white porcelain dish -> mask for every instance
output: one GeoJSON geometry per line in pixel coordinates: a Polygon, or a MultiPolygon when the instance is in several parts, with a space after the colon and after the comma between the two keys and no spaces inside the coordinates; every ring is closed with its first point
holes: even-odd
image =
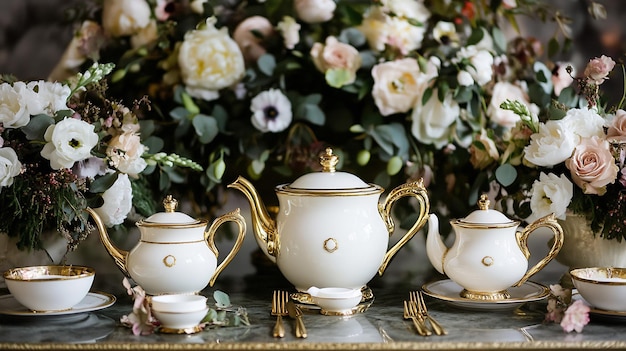
{"type": "Polygon", "coordinates": [[[152,309],[152,311],[157,319],[161,322],[162,326],[169,329],[177,330],[181,330],[193,328],[196,328],[202,320],[206,315],[208,311],[208,307],[199,310],[187,312],[165,312],[152,309]]]}
{"type": "Polygon", "coordinates": [[[83,300],[69,310],[42,312],[34,312],[18,302],[12,294],[0,296],[0,315],[18,316],[37,317],[67,315],[91,312],[106,308],[114,304],[116,300],[115,296],[107,293],[99,292],[89,292],[83,300]]]}
{"type": "Polygon", "coordinates": [[[35,266],[14,268],[6,271],[3,276],[8,289],[15,299],[30,310],[41,312],[61,311],[70,309],[82,301],[89,291],[93,283],[96,271],[92,268],[81,266],[63,266],[49,265],[47,266],[35,266]]]}
{"type": "Polygon", "coordinates": [[[163,295],[153,296],[151,299],[151,303],[152,309],[161,312],[192,312],[204,309],[207,307],[206,303],[207,299],[205,296],[199,295],[173,294],[169,295],[163,295]]]}
{"type": "Polygon", "coordinates": [[[595,308],[608,311],[621,312],[626,312],[626,268],[604,267],[593,267],[589,268],[582,268],[571,270],[570,273],[574,285],[581,296],[595,308]]]}
{"type": "Polygon", "coordinates": [[[422,287],[424,294],[444,301],[453,306],[458,307],[463,309],[492,311],[497,310],[511,310],[516,308],[527,302],[542,300],[549,295],[549,289],[543,285],[533,282],[528,281],[518,287],[512,287],[507,289],[510,295],[510,298],[498,300],[480,300],[464,298],[459,295],[463,289],[460,285],[449,279],[445,279],[425,284],[422,287]]]}
{"type": "Polygon", "coordinates": [[[321,308],[321,314],[337,314],[346,313],[359,304],[362,298],[362,293],[360,289],[339,288],[335,287],[324,288],[311,287],[307,291],[310,295],[313,302],[321,308]]]}

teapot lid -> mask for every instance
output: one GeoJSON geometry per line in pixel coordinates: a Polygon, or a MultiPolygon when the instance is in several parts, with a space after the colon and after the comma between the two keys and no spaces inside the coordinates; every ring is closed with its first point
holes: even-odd
{"type": "Polygon", "coordinates": [[[479,209],[474,211],[463,219],[458,221],[462,223],[473,224],[511,224],[512,222],[509,218],[502,213],[496,210],[489,209],[490,202],[486,194],[482,194],[478,202],[479,209]]]}
{"type": "Polygon", "coordinates": [[[174,199],[172,195],[167,195],[163,202],[165,212],[159,212],[152,215],[145,219],[144,222],[148,223],[169,224],[192,224],[199,223],[199,221],[184,213],[175,211],[178,205],[178,201],[174,199]]]}
{"type": "Polygon", "coordinates": [[[377,186],[368,184],[355,175],[347,172],[336,171],[336,166],[339,161],[338,156],[334,154],[332,148],[326,148],[325,152],[321,154],[319,160],[323,171],[306,174],[298,178],[292,183],[288,185],[279,186],[278,189],[291,190],[322,190],[361,191],[365,190],[367,191],[383,189],[377,186]]]}

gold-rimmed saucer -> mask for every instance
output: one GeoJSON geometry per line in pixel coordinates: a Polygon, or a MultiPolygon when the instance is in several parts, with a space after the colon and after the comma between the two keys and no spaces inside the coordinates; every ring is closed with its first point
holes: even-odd
{"type": "Polygon", "coordinates": [[[362,298],[360,303],[352,309],[339,312],[327,311],[323,310],[313,302],[310,294],[301,291],[290,294],[290,298],[305,312],[310,313],[319,313],[332,316],[348,316],[365,312],[370,307],[374,300],[374,296],[372,290],[366,286],[361,289],[362,293],[362,298]]]}
{"type": "Polygon", "coordinates": [[[159,327],[158,331],[159,333],[170,334],[194,334],[202,331],[203,329],[204,328],[199,325],[196,326],[188,328],[175,328],[159,327]]]}
{"type": "Polygon", "coordinates": [[[510,298],[489,300],[470,299],[460,296],[463,289],[460,285],[449,279],[446,279],[424,284],[422,288],[424,294],[443,301],[453,306],[465,309],[476,310],[511,310],[516,308],[527,302],[542,300],[549,295],[549,289],[543,285],[538,283],[528,281],[518,287],[512,287],[507,290],[510,295],[510,298]]]}

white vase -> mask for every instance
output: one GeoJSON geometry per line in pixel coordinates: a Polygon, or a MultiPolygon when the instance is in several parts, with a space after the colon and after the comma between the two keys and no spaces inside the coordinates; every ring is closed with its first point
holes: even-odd
{"type": "Polygon", "coordinates": [[[626,241],[619,242],[615,239],[609,240],[602,238],[599,233],[594,233],[585,217],[580,215],[568,214],[565,220],[558,220],[564,231],[564,244],[560,252],[556,258],[557,261],[571,268],[594,267],[626,267],[626,241]]]}

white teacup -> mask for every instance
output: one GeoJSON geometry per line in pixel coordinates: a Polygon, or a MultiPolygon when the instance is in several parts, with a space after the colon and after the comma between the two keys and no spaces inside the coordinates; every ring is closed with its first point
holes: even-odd
{"type": "Polygon", "coordinates": [[[362,298],[362,294],[360,289],[339,288],[335,287],[322,288],[312,287],[307,290],[310,295],[314,303],[322,309],[322,314],[342,314],[350,311],[359,304],[362,298]]]}
{"type": "Polygon", "coordinates": [[[626,312],[626,268],[600,267],[594,267],[592,268],[583,268],[575,269],[570,272],[573,284],[577,289],[580,295],[595,308],[611,311],[620,312],[626,312]]]}

